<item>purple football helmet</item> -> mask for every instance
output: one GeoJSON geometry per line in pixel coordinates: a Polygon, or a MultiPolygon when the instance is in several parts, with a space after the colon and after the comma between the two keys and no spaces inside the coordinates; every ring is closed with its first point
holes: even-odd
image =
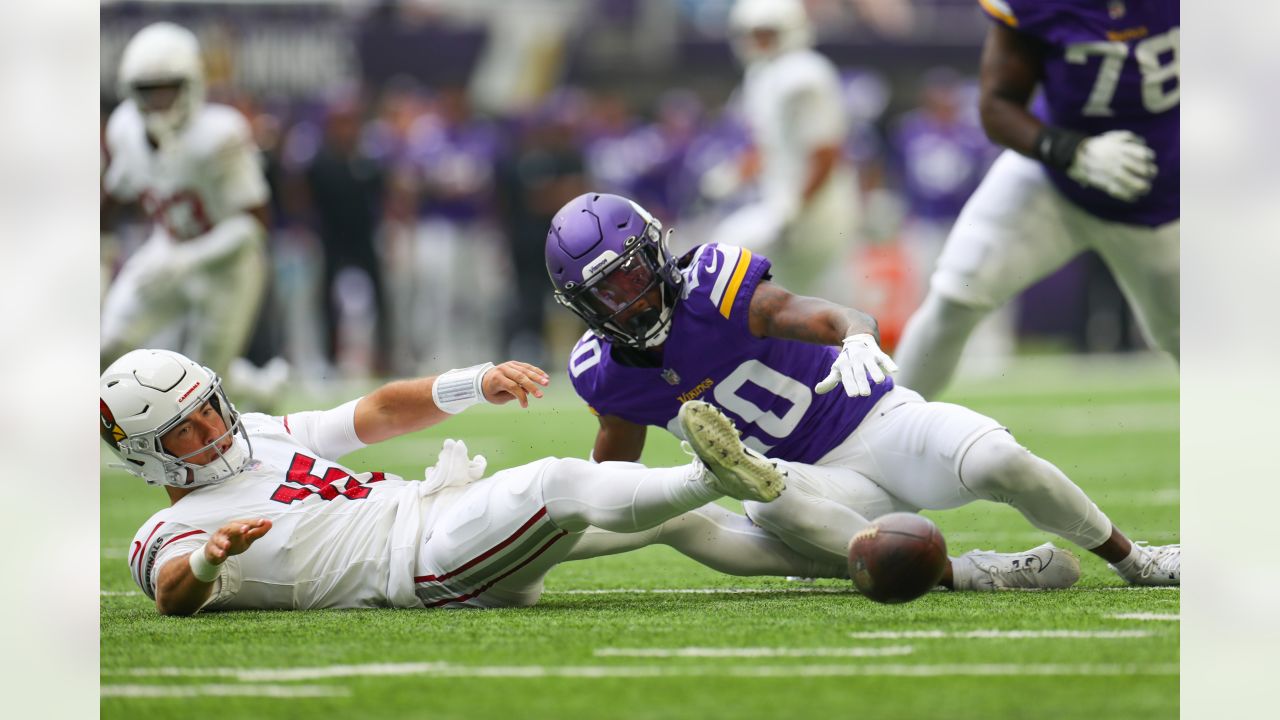
{"type": "Polygon", "coordinates": [[[669,331],[674,303],[683,286],[683,279],[669,250],[660,222],[638,204],[621,196],[599,193],[588,193],[572,199],[555,214],[547,238],[545,252],[547,267],[554,288],[556,300],[582,318],[594,333],[619,345],[639,349],[661,346],[669,331]],[[654,306],[652,292],[659,291],[660,302],[654,306]]]}

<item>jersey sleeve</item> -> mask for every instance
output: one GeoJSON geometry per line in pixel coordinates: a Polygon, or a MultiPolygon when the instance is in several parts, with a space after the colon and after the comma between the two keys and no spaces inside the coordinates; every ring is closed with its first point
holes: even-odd
{"type": "Polygon", "coordinates": [[[213,114],[209,123],[210,135],[209,162],[215,173],[229,209],[246,210],[266,204],[270,194],[261,163],[259,151],[253,138],[247,120],[237,111],[231,108],[219,108],[220,112],[213,114]]]}
{"type": "Polygon", "coordinates": [[[148,598],[155,599],[155,588],[160,568],[169,561],[181,557],[185,558],[190,552],[203,547],[210,537],[209,532],[174,520],[154,517],[139,530],[131,544],[128,557],[131,577],[148,598]]]}
{"type": "Polygon", "coordinates": [[[1056,0],[978,0],[979,5],[985,15],[992,20],[1023,33],[1043,38],[1054,24],[1056,17],[1060,22],[1063,9],[1056,0]]]}
{"type": "Polygon", "coordinates": [[[360,399],[356,399],[330,410],[293,413],[280,417],[286,431],[300,444],[309,449],[319,457],[334,460],[367,446],[356,434],[354,422],[355,409],[360,399]]]}
{"type": "Polygon", "coordinates": [[[131,202],[137,199],[143,188],[136,175],[129,166],[133,155],[125,150],[130,132],[141,132],[140,120],[130,101],[125,101],[113,111],[108,121],[104,136],[108,161],[102,181],[104,191],[112,197],[122,202],[131,202]]]}
{"type": "Polygon", "coordinates": [[[688,311],[701,315],[715,314],[743,330],[747,330],[750,301],[759,283],[767,278],[771,263],[767,258],[744,248],[725,244],[709,243],[696,249],[692,263],[685,271],[686,283],[683,303],[688,311]]]}
{"type": "Polygon", "coordinates": [[[594,414],[610,414],[607,408],[602,409],[598,406],[606,404],[595,389],[599,386],[599,374],[602,370],[601,361],[604,350],[603,342],[594,333],[587,331],[575,345],[569,356],[568,365],[570,381],[579,397],[586,402],[589,410],[594,414]]]}

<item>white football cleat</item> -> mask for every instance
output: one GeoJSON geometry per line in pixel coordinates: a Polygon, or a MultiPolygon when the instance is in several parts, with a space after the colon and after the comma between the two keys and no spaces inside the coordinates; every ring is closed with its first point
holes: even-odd
{"type": "Polygon", "coordinates": [[[767,458],[743,444],[733,423],[714,406],[703,401],[691,400],[681,405],[678,418],[690,448],[707,468],[707,482],[719,492],[735,499],[768,502],[778,497],[785,486],[785,473],[767,458]]]}
{"type": "Polygon", "coordinates": [[[1128,563],[1110,564],[1110,568],[1132,585],[1145,586],[1180,586],[1180,544],[1160,546],[1149,546],[1144,542],[1138,541],[1133,544],[1138,551],[1138,556],[1128,563]]]}
{"type": "Polygon", "coordinates": [[[956,590],[991,591],[1001,589],[1058,589],[1069,588],[1077,582],[1080,576],[1080,562],[1073,554],[1050,543],[1046,543],[1021,553],[997,553],[993,551],[973,550],[956,559],[953,569],[956,590]]]}

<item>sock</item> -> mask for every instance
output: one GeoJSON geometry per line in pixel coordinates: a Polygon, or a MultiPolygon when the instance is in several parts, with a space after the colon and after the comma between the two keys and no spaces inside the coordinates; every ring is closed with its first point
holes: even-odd
{"type": "Polygon", "coordinates": [[[705,479],[706,469],[700,462],[674,468],[651,469],[636,463],[609,462],[597,463],[574,459],[561,459],[550,465],[543,480],[544,499],[551,519],[561,528],[575,533],[591,526],[619,533],[632,533],[651,528],[675,516],[716,499],[721,495],[705,479]]]}
{"type": "Polygon", "coordinates": [[[1129,553],[1123,560],[1111,564],[1115,571],[1125,578],[1130,578],[1138,575],[1140,561],[1144,559],[1146,554],[1144,548],[1133,542],[1129,553]]]}

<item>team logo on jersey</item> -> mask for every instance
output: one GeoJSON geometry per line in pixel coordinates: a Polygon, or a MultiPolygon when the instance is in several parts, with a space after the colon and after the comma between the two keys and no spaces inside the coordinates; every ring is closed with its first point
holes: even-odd
{"type": "Polygon", "coordinates": [[[100,413],[101,423],[100,432],[103,439],[109,443],[115,445],[123,441],[126,437],[126,433],[117,425],[112,413],[108,406],[100,398],[100,413]]]}
{"type": "Polygon", "coordinates": [[[672,386],[680,385],[681,379],[677,372],[673,369],[668,368],[663,370],[661,373],[661,377],[672,386]]]}
{"type": "Polygon", "coordinates": [[[1126,13],[1126,7],[1123,0],[1109,0],[1108,5],[1108,11],[1109,17],[1113,20],[1121,19],[1126,13]]]}

